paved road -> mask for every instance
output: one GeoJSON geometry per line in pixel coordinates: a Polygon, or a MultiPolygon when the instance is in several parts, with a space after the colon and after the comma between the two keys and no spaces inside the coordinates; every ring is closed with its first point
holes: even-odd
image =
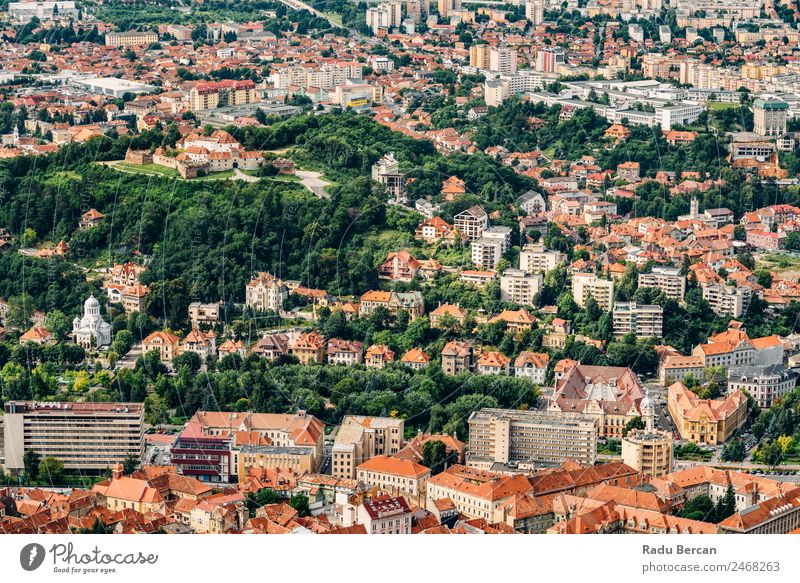
{"type": "Polygon", "coordinates": [[[318,197],[327,199],[330,195],[325,190],[331,183],[321,178],[322,174],[318,172],[302,170],[296,170],[295,174],[301,178],[301,183],[318,197]]]}
{"type": "Polygon", "coordinates": [[[243,173],[239,168],[235,168],[233,177],[230,178],[233,180],[241,180],[245,182],[259,182],[260,178],[243,173]]]}

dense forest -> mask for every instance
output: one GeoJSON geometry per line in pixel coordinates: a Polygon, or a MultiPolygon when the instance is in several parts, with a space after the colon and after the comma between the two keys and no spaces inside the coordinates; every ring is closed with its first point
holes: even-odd
{"type": "Polygon", "coordinates": [[[534,183],[485,156],[443,158],[427,143],[396,134],[364,117],[346,113],[317,116],[300,116],[261,128],[230,129],[248,148],[269,149],[295,147],[291,155],[302,165],[322,170],[333,182],[328,199],[318,199],[296,182],[264,179],[254,183],[235,181],[190,181],[122,173],[97,162],[123,158],[128,149],[152,148],[180,138],[172,128],[133,137],[105,138],[63,148],[58,154],[37,158],[17,158],[0,162],[0,222],[24,244],[68,242],[71,255],[65,260],[44,261],[10,252],[0,257],[0,288],[7,297],[27,292],[38,309],[56,307],[74,316],[86,295],[98,287],[82,282],[82,271],[141,256],[150,258],[144,282],[153,288],[151,314],[173,324],[183,321],[189,301],[243,301],[245,284],[254,272],[265,270],[335,294],[359,294],[377,285],[375,268],[394,244],[377,236],[386,229],[399,229],[409,237],[420,217],[415,213],[396,208],[387,211],[385,191],[368,178],[370,167],[380,156],[392,151],[406,168],[419,168],[414,190],[420,195],[438,196],[443,179],[455,173],[464,177],[470,190],[487,198],[487,209],[508,209],[517,194],[534,183]],[[108,216],[102,225],[87,231],[76,230],[81,214],[92,207],[108,216]]]}

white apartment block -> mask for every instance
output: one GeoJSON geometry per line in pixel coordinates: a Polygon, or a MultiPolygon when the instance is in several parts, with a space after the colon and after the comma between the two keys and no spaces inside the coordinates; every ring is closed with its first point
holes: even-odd
{"type": "Polygon", "coordinates": [[[505,74],[514,74],[517,70],[517,53],[515,49],[504,47],[492,47],[489,52],[489,70],[505,74]]]}
{"type": "Polygon", "coordinates": [[[474,241],[480,238],[489,225],[488,216],[484,209],[479,206],[474,206],[454,216],[454,227],[465,237],[470,241],[474,241]]]}
{"type": "Polygon", "coordinates": [[[280,68],[273,72],[269,79],[276,89],[286,89],[291,85],[295,85],[301,88],[316,87],[327,90],[339,85],[343,85],[350,80],[361,80],[363,76],[363,65],[356,62],[341,62],[337,63],[319,65],[313,64],[294,65],[280,68]]]}
{"type": "Polygon", "coordinates": [[[588,297],[593,297],[603,311],[610,312],[612,309],[614,294],[614,281],[601,279],[594,274],[578,273],[573,275],[572,280],[572,294],[575,301],[580,307],[585,308],[588,297]]]}
{"type": "Polygon", "coordinates": [[[623,336],[632,332],[638,338],[663,338],[663,307],[658,305],[642,305],[635,303],[618,302],[614,304],[613,317],[613,332],[615,336],[623,336]]]}
{"type": "Polygon", "coordinates": [[[638,287],[650,287],[659,289],[664,292],[666,298],[682,301],[685,293],[686,285],[686,276],[682,275],[679,268],[669,267],[654,267],[650,273],[639,274],[638,279],[638,287]]]}
{"type": "Polygon", "coordinates": [[[497,240],[486,237],[482,237],[471,243],[471,259],[473,264],[477,267],[483,269],[495,269],[499,263],[502,256],[502,242],[497,240]]]}
{"type": "Polygon", "coordinates": [[[508,269],[503,272],[500,282],[501,300],[515,303],[527,306],[533,306],[535,296],[542,290],[544,276],[540,273],[529,273],[520,269],[508,269]]]}
{"type": "Polygon", "coordinates": [[[702,286],[702,292],[703,298],[707,300],[711,306],[712,311],[719,316],[729,316],[733,318],[739,318],[747,310],[752,294],[752,288],[741,286],[732,286],[717,284],[709,284],[702,286]]]}
{"type": "Polygon", "coordinates": [[[566,261],[566,255],[558,251],[544,250],[544,244],[529,244],[524,246],[520,253],[520,263],[519,268],[529,273],[546,273],[553,269],[560,264],[566,261]]]}

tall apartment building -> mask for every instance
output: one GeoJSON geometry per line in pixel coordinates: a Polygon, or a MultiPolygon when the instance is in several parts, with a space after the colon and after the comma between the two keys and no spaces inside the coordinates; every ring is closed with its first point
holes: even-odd
{"type": "Polygon", "coordinates": [[[489,225],[488,216],[484,209],[479,206],[474,206],[454,216],[454,227],[465,237],[470,241],[474,241],[480,238],[489,225]]]}
{"type": "Polygon", "coordinates": [[[286,89],[291,85],[295,85],[303,89],[310,87],[316,87],[324,90],[328,90],[340,85],[344,85],[350,80],[359,81],[363,79],[363,64],[356,62],[343,61],[332,63],[327,63],[320,65],[310,65],[306,64],[300,65],[276,66],[275,71],[270,75],[269,80],[277,89],[286,89]]]}
{"type": "Polygon", "coordinates": [[[622,438],[622,459],[623,463],[633,468],[643,476],[650,479],[661,477],[672,473],[673,455],[673,437],[670,431],[662,431],[655,428],[655,422],[656,410],[653,402],[647,394],[640,404],[640,408],[646,427],[642,430],[634,429],[628,432],[627,436],[622,438]]]}
{"type": "Polygon", "coordinates": [[[158,42],[158,37],[156,32],[148,31],[129,31],[117,33],[107,33],[105,36],[105,45],[111,47],[145,46],[158,42]]]}
{"type": "Polygon", "coordinates": [[[539,411],[526,411],[484,408],[471,414],[469,420],[469,438],[467,462],[469,466],[490,469],[495,463],[506,464],[513,462],[556,464],[569,460],[592,466],[596,458],[597,431],[593,420],[577,416],[568,416],[558,413],[539,411]]]}
{"type": "Polygon", "coordinates": [[[402,22],[402,6],[399,0],[391,0],[387,2],[382,2],[375,7],[368,8],[366,12],[366,23],[376,35],[380,29],[398,28],[402,22]]]}
{"type": "Polygon", "coordinates": [[[196,84],[189,92],[189,105],[191,111],[201,111],[219,107],[245,105],[256,102],[255,85],[251,79],[245,80],[226,80],[215,82],[205,82],[196,84]]]}
{"type": "Polygon", "coordinates": [[[508,269],[503,272],[500,282],[501,300],[528,306],[533,306],[535,296],[542,290],[544,276],[540,273],[529,273],[520,269],[508,269]]]}
{"type": "Polygon", "coordinates": [[[526,19],[530,21],[535,27],[544,22],[544,0],[530,0],[525,3],[525,13],[526,19]]]}
{"type": "Polygon", "coordinates": [[[777,99],[756,99],[753,103],[754,125],[754,132],[763,136],[780,136],[786,133],[787,123],[788,103],[777,99]]]}
{"type": "Polygon", "coordinates": [[[24,455],[26,450],[33,450],[42,458],[51,456],[63,462],[66,471],[100,472],[122,461],[129,455],[141,458],[144,442],[144,409],[142,403],[98,403],[7,401],[4,406],[4,424],[5,470],[15,475],[24,469],[24,455]]]}
{"type": "Polygon", "coordinates": [[[482,69],[489,69],[489,62],[490,46],[486,44],[475,44],[470,47],[470,67],[482,69]]]}
{"type": "Polygon", "coordinates": [[[607,312],[612,310],[614,294],[614,281],[601,279],[593,274],[577,273],[572,276],[572,294],[575,301],[580,307],[584,308],[589,297],[593,297],[603,311],[607,312]]]}
{"type": "Polygon", "coordinates": [[[686,276],[682,275],[679,268],[671,267],[653,267],[652,271],[648,273],[639,274],[638,279],[638,287],[650,287],[657,288],[664,292],[665,296],[670,299],[681,301],[684,297],[686,285],[686,276]]]}
{"type": "Polygon", "coordinates": [[[461,0],[438,0],[437,4],[438,12],[441,18],[445,19],[449,19],[452,13],[456,12],[460,12],[462,8],[461,0]]]}
{"type": "Polygon", "coordinates": [[[282,280],[266,272],[260,272],[246,285],[246,306],[252,310],[258,312],[271,311],[278,312],[283,308],[283,304],[288,296],[288,291],[282,280]]]}
{"type": "Polygon", "coordinates": [[[709,303],[713,312],[720,316],[729,316],[733,318],[739,318],[748,308],[752,294],[752,288],[741,286],[732,286],[717,284],[708,284],[702,286],[702,295],[709,303]]]}
{"type": "Polygon", "coordinates": [[[638,338],[661,338],[663,334],[663,307],[658,305],[641,305],[634,302],[626,303],[618,302],[614,304],[613,315],[613,332],[615,336],[623,336],[631,332],[638,338]]]}
{"type": "Polygon", "coordinates": [[[406,0],[406,18],[410,20],[415,24],[421,24],[423,17],[427,18],[429,11],[429,0],[406,0]]]}
{"type": "Polygon", "coordinates": [[[514,74],[517,70],[517,53],[515,49],[504,47],[492,47],[489,52],[489,70],[505,74],[514,74]]]}
{"type": "Polygon", "coordinates": [[[524,245],[520,253],[520,261],[519,268],[529,273],[546,273],[554,268],[561,263],[566,262],[566,255],[562,252],[545,249],[542,243],[524,245]]]}
{"type": "Polygon", "coordinates": [[[487,269],[495,269],[503,255],[509,247],[511,228],[503,226],[496,226],[488,229],[484,230],[481,237],[471,243],[471,255],[473,264],[480,268],[487,269]]]}
{"type": "Polygon", "coordinates": [[[551,73],[555,72],[558,66],[564,64],[566,61],[564,48],[560,47],[544,47],[538,49],[536,55],[536,70],[545,73],[551,73]]]}
{"type": "Polygon", "coordinates": [[[487,269],[492,270],[496,268],[502,257],[502,242],[485,237],[481,237],[471,243],[471,259],[473,264],[480,269],[487,269]]]}
{"type": "Polygon", "coordinates": [[[407,198],[405,194],[405,182],[404,177],[399,168],[399,162],[395,159],[393,152],[385,155],[372,166],[371,175],[373,180],[382,184],[386,189],[392,199],[402,202],[406,202],[407,198]]]}
{"type": "Polygon", "coordinates": [[[658,430],[649,431],[632,429],[622,440],[622,459],[623,463],[633,468],[643,476],[651,479],[661,477],[668,474],[672,471],[673,457],[673,440],[670,432],[658,430]]]}
{"type": "Polygon", "coordinates": [[[356,468],[368,460],[379,455],[395,455],[403,448],[404,420],[395,418],[383,417],[345,416],[335,438],[332,450],[331,474],[335,476],[350,479],[356,477],[356,468]]]}

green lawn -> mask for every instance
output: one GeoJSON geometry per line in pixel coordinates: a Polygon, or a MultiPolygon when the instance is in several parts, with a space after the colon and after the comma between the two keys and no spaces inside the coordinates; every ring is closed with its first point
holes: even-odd
{"type": "Polygon", "coordinates": [[[155,164],[150,164],[140,165],[121,162],[110,166],[122,171],[148,175],[158,175],[166,177],[178,177],[178,172],[174,169],[155,164]]]}
{"type": "Polygon", "coordinates": [[[708,102],[708,108],[712,111],[730,109],[738,108],[741,105],[738,103],[712,102],[708,102]]]}

